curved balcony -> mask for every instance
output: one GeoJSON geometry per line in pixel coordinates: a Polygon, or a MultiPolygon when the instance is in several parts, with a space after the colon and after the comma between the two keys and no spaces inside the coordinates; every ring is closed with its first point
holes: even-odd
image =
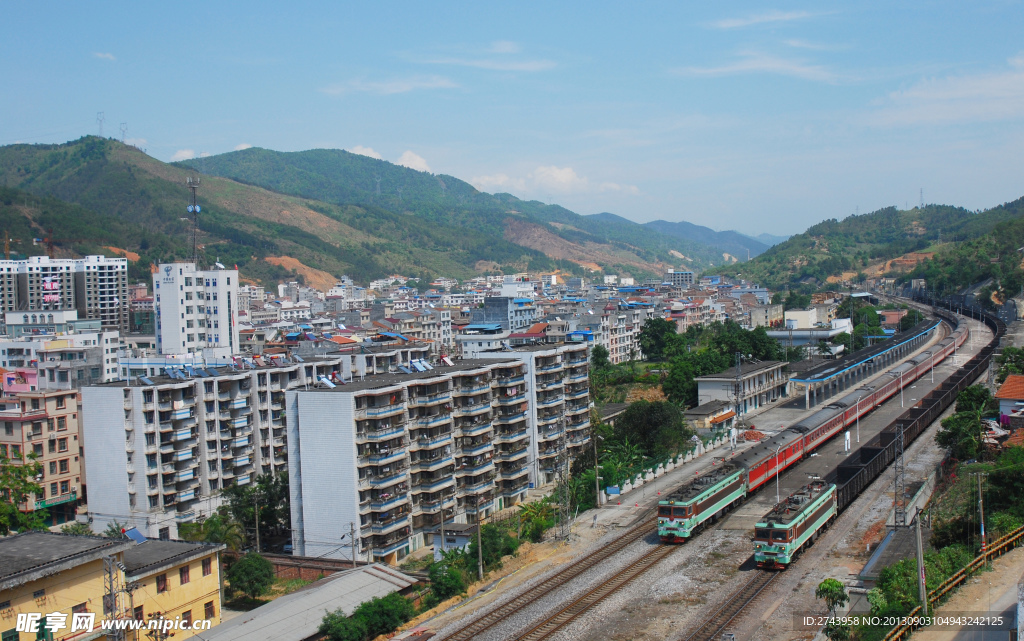
{"type": "Polygon", "coordinates": [[[480,494],[492,490],[494,486],[494,476],[489,476],[485,478],[463,486],[459,488],[459,492],[466,495],[480,494]]]}
{"type": "Polygon", "coordinates": [[[387,453],[377,453],[364,456],[358,457],[358,464],[362,466],[365,465],[375,465],[384,464],[402,461],[406,456],[406,452],[404,447],[400,447],[394,449],[387,453]]]}
{"type": "Polygon", "coordinates": [[[505,377],[499,377],[495,379],[499,386],[504,386],[521,383],[525,382],[525,375],[521,373],[513,376],[505,377]]]}
{"type": "Polygon", "coordinates": [[[411,420],[413,424],[419,427],[430,427],[443,424],[452,420],[452,414],[437,414],[439,415],[415,417],[411,420]]]}
{"type": "MultiPolygon", "coordinates": [[[[407,493],[403,493],[385,498],[370,499],[364,502],[371,511],[387,511],[409,502],[409,497],[407,493]]],[[[363,503],[359,505],[362,507],[363,503]]]]}
{"type": "Polygon", "coordinates": [[[574,406],[572,405],[567,405],[565,411],[566,415],[576,415],[589,412],[589,404],[579,404],[574,406]]]}
{"type": "Polygon", "coordinates": [[[580,381],[587,380],[589,375],[587,371],[584,370],[581,372],[570,373],[566,378],[569,382],[576,382],[580,381]]]}
{"type": "Polygon", "coordinates": [[[469,396],[481,393],[491,389],[491,384],[489,380],[478,384],[457,386],[452,391],[453,394],[459,396],[469,396]]]}
{"type": "Polygon", "coordinates": [[[499,470],[500,479],[507,480],[516,479],[528,474],[529,470],[525,463],[521,466],[512,468],[507,470],[503,468],[499,470]]]}
{"type": "Polygon", "coordinates": [[[525,445],[520,448],[512,450],[500,450],[497,455],[497,458],[501,461],[513,461],[525,458],[528,454],[528,449],[525,445]]]}
{"type": "Polygon", "coordinates": [[[514,497],[518,495],[525,494],[529,488],[529,482],[522,482],[517,484],[513,484],[509,486],[502,486],[500,490],[501,495],[505,497],[514,497]]]}
{"type": "Polygon", "coordinates": [[[409,521],[409,514],[405,514],[383,521],[375,521],[371,522],[371,529],[374,534],[388,534],[408,525],[409,521]]]}
{"type": "Polygon", "coordinates": [[[574,391],[566,390],[563,395],[566,400],[573,399],[584,398],[589,396],[589,388],[583,387],[584,388],[574,391]]]}
{"type": "Polygon", "coordinates": [[[494,464],[492,460],[488,460],[473,464],[465,464],[456,469],[456,474],[460,476],[472,476],[494,470],[494,464]]]}
{"type": "Polygon", "coordinates": [[[499,394],[495,395],[495,399],[500,406],[506,406],[524,402],[526,399],[526,395],[524,391],[522,391],[513,396],[508,396],[504,394],[499,394]]]}
{"type": "Polygon", "coordinates": [[[537,421],[538,427],[543,427],[548,425],[552,425],[558,422],[561,418],[561,413],[552,413],[545,416],[538,416],[537,421]]]}
{"type": "Polygon", "coordinates": [[[564,364],[560,362],[556,362],[545,365],[537,367],[537,372],[552,372],[564,369],[564,364]]]}
{"type": "Polygon", "coordinates": [[[400,426],[390,427],[384,430],[372,431],[368,430],[356,433],[356,442],[362,442],[373,441],[371,442],[383,441],[395,438],[405,434],[405,425],[398,425],[400,426]]]}
{"type": "Polygon", "coordinates": [[[508,424],[513,423],[518,420],[522,420],[526,415],[525,411],[515,413],[503,414],[498,411],[492,419],[494,421],[503,424],[508,424]]]}
{"type": "Polygon", "coordinates": [[[414,491],[425,492],[434,492],[455,486],[455,478],[452,476],[446,476],[439,478],[426,480],[421,479],[413,485],[414,491]]]}
{"type": "Polygon", "coordinates": [[[474,436],[486,433],[492,430],[493,428],[489,420],[476,423],[466,423],[458,426],[460,433],[464,436],[474,436]]]}
{"type": "Polygon", "coordinates": [[[543,399],[538,398],[537,403],[537,408],[540,409],[552,407],[564,402],[564,397],[560,394],[555,394],[543,399]]]}

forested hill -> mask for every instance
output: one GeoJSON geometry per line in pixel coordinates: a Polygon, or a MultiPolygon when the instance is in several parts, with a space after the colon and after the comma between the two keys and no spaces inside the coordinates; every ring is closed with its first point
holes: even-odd
{"type": "Polygon", "coordinates": [[[865,276],[884,272],[889,261],[911,252],[932,252],[954,244],[987,236],[999,223],[1014,220],[1024,215],[1024,198],[978,213],[959,207],[940,205],[928,205],[903,211],[891,207],[841,220],[831,219],[821,222],[777,245],[745,264],[714,270],[724,274],[735,275],[741,272],[744,277],[776,289],[791,287],[813,289],[824,285],[829,278],[857,280],[865,276]]]}
{"type": "MultiPolygon", "coordinates": [[[[696,270],[732,261],[725,254],[745,257],[746,248],[740,250],[734,237],[724,244],[711,237],[685,233],[669,235],[611,214],[582,216],[560,206],[521,200],[507,193],[488,194],[455,177],[427,173],[338,149],[320,149],[296,152],[281,152],[257,148],[248,149],[177,163],[181,166],[280,192],[335,204],[366,205],[460,229],[472,229],[540,251],[550,256],[633,275],[652,274],[669,267],[686,267],[696,270]]],[[[765,248],[758,242],[747,238],[752,256],[765,248]]],[[[714,236],[714,230],[693,226],[714,236]]]]}

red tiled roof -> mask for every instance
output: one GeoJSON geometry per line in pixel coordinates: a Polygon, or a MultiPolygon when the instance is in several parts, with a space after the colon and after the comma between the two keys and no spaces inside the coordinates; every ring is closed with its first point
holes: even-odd
{"type": "Polygon", "coordinates": [[[1024,399],[1024,375],[1009,375],[996,394],[994,398],[1016,400],[1024,399]]]}

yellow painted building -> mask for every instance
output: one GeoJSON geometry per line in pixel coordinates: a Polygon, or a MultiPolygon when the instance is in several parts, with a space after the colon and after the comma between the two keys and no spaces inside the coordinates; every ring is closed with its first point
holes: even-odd
{"type": "MultiPolygon", "coordinates": [[[[47,532],[28,532],[0,539],[0,641],[33,641],[37,639],[88,641],[105,636],[99,625],[102,619],[138,619],[148,622],[152,616],[178,621],[210,620],[209,627],[218,625],[221,613],[221,581],[219,555],[224,546],[170,541],[148,541],[139,543],[126,539],[66,535],[47,532]],[[89,630],[73,630],[74,619],[90,614],[95,616],[95,625],[89,630]],[[104,595],[110,591],[110,583],[117,597],[113,602],[114,616],[106,612],[104,595]],[[34,633],[26,624],[39,628],[34,633]]],[[[181,628],[173,629],[175,641],[193,637],[195,631],[181,628]]],[[[128,631],[125,639],[143,641],[150,638],[145,631],[128,631]]]]}

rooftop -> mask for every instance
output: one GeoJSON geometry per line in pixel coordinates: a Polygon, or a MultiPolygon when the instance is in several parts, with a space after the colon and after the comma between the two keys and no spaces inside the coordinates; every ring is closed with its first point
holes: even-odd
{"type": "MultiPolygon", "coordinates": [[[[762,371],[766,371],[787,365],[786,361],[764,361],[756,363],[749,363],[745,362],[740,364],[740,375],[744,378],[762,371]]],[[[736,367],[734,366],[715,374],[704,376],[696,377],[695,380],[735,379],[736,375],[736,367]]]]}
{"type": "Polygon", "coordinates": [[[31,531],[0,539],[0,591],[91,562],[106,556],[127,550],[136,545],[133,541],[111,539],[97,536],[80,536],[60,534],[43,531],[31,531]]]}
{"type": "Polygon", "coordinates": [[[712,468],[712,471],[701,475],[681,487],[669,495],[666,500],[671,501],[684,502],[695,498],[709,488],[731,475],[737,472],[740,468],[730,463],[725,463],[723,466],[712,468]]]}
{"type": "Polygon", "coordinates": [[[135,576],[150,573],[164,567],[176,565],[190,559],[209,555],[224,549],[225,545],[204,543],[196,543],[180,541],[148,540],[128,549],[124,552],[123,562],[127,569],[127,574],[135,576]]]}
{"type": "Polygon", "coordinates": [[[798,516],[812,503],[830,490],[835,488],[835,485],[818,480],[810,483],[786,498],[772,508],[757,524],[759,526],[770,523],[784,527],[798,516]]]}
{"type": "Polygon", "coordinates": [[[203,633],[203,638],[207,641],[299,641],[314,637],[325,612],[340,609],[349,616],[361,603],[408,588],[416,583],[416,579],[385,566],[374,564],[367,566],[339,572],[290,594],[278,598],[242,616],[238,616],[203,633]]]}
{"type": "Polygon", "coordinates": [[[1000,387],[994,397],[999,399],[1016,400],[1024,399],[1024,375],[1009,375],[1005,381],[1000,387]]]}
{"type": "Polygon", "coordinates": [[[522,364],[518,359],[469,359],[453,360],[454,366],[436,365],[430,370],[419,372],[388,374],[379,374],[369,375],[365,380],[356,380],[342,384],[336,384],[335,388],[318,387],[314,391],[352,392],[382,388],[405,384],[419,380],[427,380],[457,373],[461,371],[498,366],[502,364],[522,364]]]}
{"type": "Polygon", "coordinates": [[[721,400],[713,400],[685,411],[683,416],[706,417],[724,411],[732,406],[732,403],[721,400]]]}

